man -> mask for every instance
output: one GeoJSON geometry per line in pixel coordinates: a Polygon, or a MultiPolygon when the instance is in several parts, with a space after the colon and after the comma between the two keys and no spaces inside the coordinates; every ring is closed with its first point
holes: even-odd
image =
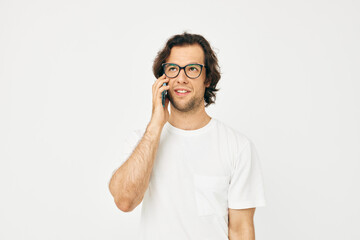
{"type": "Polygon", "coordinates": [[[200,240],[251,240],[255,239],[253,218],[256,207],[265,205],[265,201],[262,175],[256,151],[250,139],[206,113],[205,108],[214,102],[216,89],[220,76],[217,58],[206,39],[200,35],[184,33],[170,38],[163,49],[158,54],[154,62],[153,71],[157,79],[152,87],[153,103],[151,120],[144,130],[133,134],[129,139],[122,165],[114,171],[109,184],[110,191],[118,208],[125,212],[131,211],[143,201],[139,234],[140,239],[159,240],[195,239],[200,240]],[[161,92],[167,91],[165,106],[163,108],[161,92]],[[171,115],[167,110],[170,101],[171,115]]]}

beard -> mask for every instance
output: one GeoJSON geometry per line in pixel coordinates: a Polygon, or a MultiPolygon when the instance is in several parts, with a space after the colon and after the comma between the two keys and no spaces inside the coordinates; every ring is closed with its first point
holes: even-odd
{"type": "Polygon", "coordinates": [[[171,93],[168,96],[170,102],[175,109],[180,112],[190,112],[195,110],[199,108],[204,102],[204,98],[202,97],[193,96],[188,100],[187,101],[181,100],[177,100],[176,97],[174,99],[171,93]]]}

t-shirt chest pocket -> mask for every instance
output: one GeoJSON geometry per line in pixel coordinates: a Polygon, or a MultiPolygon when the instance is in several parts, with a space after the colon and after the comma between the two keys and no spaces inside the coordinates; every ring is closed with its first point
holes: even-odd
{"type": "Polygon", "coordinates": [[[229,180],[229,176],[211,176],[194,174],[194,179],[195,195],[197,211],[198,216],[203,216],[216,214],[222,216],[227,215],[228,211],[228,204],[227,200],[228,196],[229,180]]]}

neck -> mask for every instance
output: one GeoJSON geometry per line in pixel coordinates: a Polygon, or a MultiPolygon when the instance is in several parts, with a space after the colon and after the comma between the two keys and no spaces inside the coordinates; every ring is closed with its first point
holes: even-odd
{"type": "Polygon", "coordinates": [[[207,125],[211,119],[211,117],[206,113],[205,108],[205,107],[199,109],[195,111],[187,112],[181,112],[171,107],[171,114],[170,114],[168,122],[173,126],[180,129],[187,130],[195,130],[203,127],[207,125]]]}

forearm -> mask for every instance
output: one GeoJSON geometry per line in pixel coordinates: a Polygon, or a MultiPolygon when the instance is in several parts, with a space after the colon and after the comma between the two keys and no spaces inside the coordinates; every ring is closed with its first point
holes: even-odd
{"type": "Polygon", "coordinates": [[[253,224],[249,224],[247,225],[242,227],[236,230],[229,229],[229,240],[255,240],[255,231],[254,226],[253,224]]]}
{"type": "Polygon", "coordinates": [[[136,207],[142,200],[148,186],[155,158],[159,143],[162,128],[160,128],[149,125],[148,126],[140,142],[126,162],[116,171],[112,177],[109,185],[110,191],[114,198],[117,207],[123,211],[130,211],[136,207]]]}

